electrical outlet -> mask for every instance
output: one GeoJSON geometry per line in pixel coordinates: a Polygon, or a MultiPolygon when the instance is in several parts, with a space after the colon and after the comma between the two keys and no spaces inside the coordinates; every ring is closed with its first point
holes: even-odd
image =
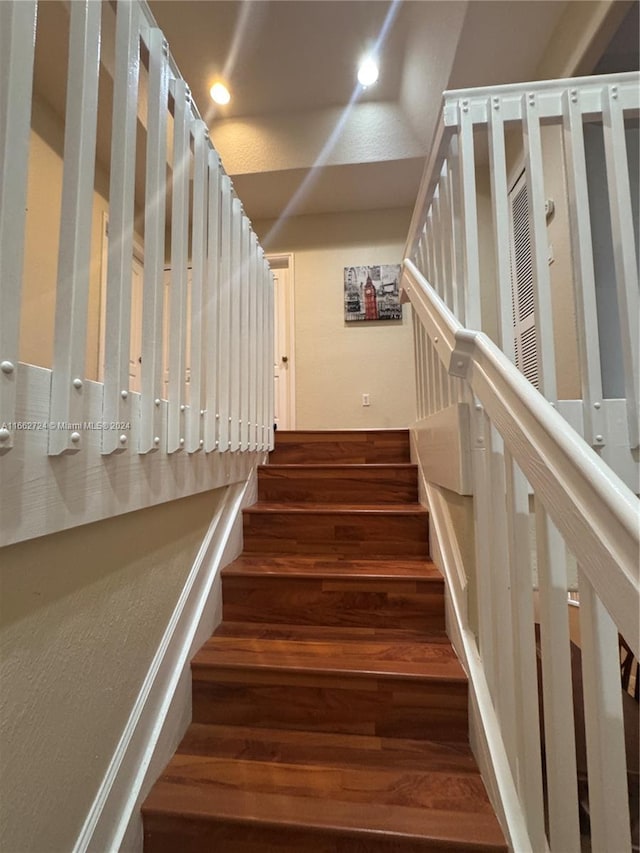
{"type": "Polygon", "coordinates": [[[362,407],[366,407],[370,406],[370,395],[367,393],[363,393],[362,396],[362,407]]]}

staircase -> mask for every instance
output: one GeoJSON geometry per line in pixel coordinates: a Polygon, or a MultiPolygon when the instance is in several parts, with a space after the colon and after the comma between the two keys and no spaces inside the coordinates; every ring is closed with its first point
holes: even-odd
{"type": "Polygon", "coordinates": [[[443,579],[428,557],[428,515],[417,501],[417,472],[410,462],[407,430],[278,433],[269,465],[259,468],[259,501],[244,512],[244,553],[222,572],[223,622],[193,660],[193,722],[175,755],[143,805],[145,853],[298,853],[416,853],[420,851],[503,851],[507,848],[468,745],[467,680],[445,635],[443,579]]]}

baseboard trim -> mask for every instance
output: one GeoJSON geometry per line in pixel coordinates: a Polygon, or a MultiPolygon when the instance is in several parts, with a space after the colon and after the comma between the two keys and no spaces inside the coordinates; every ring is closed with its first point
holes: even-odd
{"type": "Polygon", "coordinates": [[[210,524],[173,613],[132,710],[117,747],[73,849],[73,853],[129,851],[138,853],[142,848],[142,827],[139,807],[156,777],[172,755],[191,718],[191,682],[189,664],[191,657],[221,619],[220,569],[238,555],[242,547],[240,509],[255,500],[255,470],[245,482],[229,486],[210,524]]]}

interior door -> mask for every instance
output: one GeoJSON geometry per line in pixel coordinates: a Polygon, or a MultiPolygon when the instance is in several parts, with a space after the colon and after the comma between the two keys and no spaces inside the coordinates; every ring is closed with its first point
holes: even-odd
{"type": "Polygon", "coordinates": [[[279,429],[289,430],[294,428],[293,385],[293,331],[292,327],[293,307],[292,280],[289,266],[280,266],[275,259],[271,260],[274,283],[274,362],[273,366],[274,386],[274,421],[279,429]]]}

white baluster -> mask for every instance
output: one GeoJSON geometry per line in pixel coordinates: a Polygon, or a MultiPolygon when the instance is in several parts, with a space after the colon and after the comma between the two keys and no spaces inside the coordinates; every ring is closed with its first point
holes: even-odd
{"type": "Polygon", "coordinates": [[[555,351],[550,275],[548,261],[548,242],[546,224],[544,179],[538,98],[533,92],[523,96],[523,136],[525,148],[528,189],[529,217],[534,290],[535,318],[539,383],[539,389],[550,402],[557,402],[555,351]]]}
{"type": "Polygon", "coordinates": [[[57,426],[49,430],[49,455],[79,450],[83,444],[80,430],[63,426],[83,422],[83,386],[85,362],[94,181],[101,5],[90,0],[79,0],[71,5],[64,153],[64,163],[56,297],[54,350],[49,421],[57,426]]]}
{"type": "Polygon", "coordinates": [[[221,182],[221,234],[218,332],[218,356],[217,360],[218,380],[218,403],[217,410],[219,451],[223,452],[229,449],[230,373],[230,353],[231,245],[232,207],[231,182],[227,175],[223,175],[221,182]]]}
{"type": "Polygon", "coordinates": [[[539,590],[545,744],[549,818],[550,849],[570,853],[580,853],[577,788],[576,758],[567,598],[566,554],[564,542],[537,497],[535,508],[539,590]]]}
{"type": "Polygon", "coordinates": [[[494,634],[494,647],[496,651],[497,673],[495,700],[502,728],[502,736],[514,775],[516,771],[516,762],[515,693],[514,689],[515,679],[514,646],[510,641],[504,642],[503,638],[513,636],[513,626],[511,606],[506,509],[506,485],[504,451],[504,441],[487,417],[485,423],[485,433],[489,458],[491,490],[491,526],[488,532],[490,539],[495,621],[494,634]]]}
{"type": "Polygon", "coordinates": [[[274,301],[275,295],[275,285],[272,274],[270,269],[267,269],[267,302],[266,306],[268,335],[267,360],[268,403],[267,414],[267,430],[266,445],[268,450],[273,450],[274,446],[274,377],[273,370],[275,351],[274,329],[275,321],[274,313],[275,309],[274,301]]]}
{"type": "Polygon", "coordinates": [[[482,321],[480,291],[480,265],[477,204],[473,126],[468,101],[464,98],[460,104],[460,123],[458,160],[460,164],[461,198],[460,211],[464,238],[464,251],[465,273],[463,281],[465,291],[464,298],[466,327],[475,330],[482,330],[482,321]]]}
{"type": "Polygon", "coordinates": [[[194,166],[192,227],[192,262],[190,344],[190,405],[187,411],[186,432],[186,448],[189,453],[195,453],[203,447],[203,418],[206,408],[204,391],[205,383],[203,372],[203,328],[204,292],[207,226],[208,190],[207,164],[208,158],[208,135],[206,125],[198,118],[192,124],[191,131],[193,139],[194,166]]]}
{"type": "Polygon", "coordinates": [[[640,356],[638,344],[640,337],[640,303],[637,260],[623,113],[617,86],[609,86],[603,90],[603,126],[607,172],[607,177],[620,326],[630,447],[636,449],[639,445],[638,384],[640,380],[640,356]]]}
{"type": "Polygon", "coordinates": [[[491,545],[489,533],[491,529],[491,479],[490,460],[485,441],[485,419],[484,412],[479,404],[475,405],[470,394],[471,424],[473,488],[474,498],[473,502],[475,531],[486,531],[475,537],[475,560],[477,576],[478,600],[479,648],[490,692],[495,701],[497,662],[495,658],[495,620],[491,545]]]}
{"type": "Polygon", "coordinates": [[[254,452],[257,448],[257,425],[258,411],[257,406],[258,362],[259,352],[258,329],[258,242],[255,234],[252,230],[250,237],[249,297],[249,375],[248,379],[249,385],[249,450],[254,452]]]}
{"type": "Polygon", "coordinates": [[[448,161],[448,179],[451,203],[452,262],[453,299],[452,308],[453,312],[463,325],[466,325],[466,308],[464,294],[465,290],[464,239],[462,231],[461,192],[461,178],[459,173],[458,138],[454,135],[451,140],[448,161]]]}
{"type": "Polygon", "coordinates": [[[266,348],[265,313],[264,307],[265,269],[264,250],[259,246],[257,262],[257,352],[258,356],[257,365],[257,450],[264,450],[265,402],[265,370],[266,348]]]}
{"type": "Polygon", "coordinates": [[[422,419],[424,415],[423,388],[423,369],[424,367],[419,347],[419,328],[420,322],[415,310],[412,305],[411,313],[414,350],[415,373],[416,387],[416,411],[418,419],[422,419]]]}
{"type": "Polygon", "coordinates": [[[510,261],[510,232],[506,156],[501,97],[495,96],[487,100],[491,187],[497,282],[496,292],[498,325],[498,344],[509,359],[515,363],[515,347],[512,306],[512,291],[510,261]]]}
{"type": "Polygon", "coordinates": [[[163,289],[167,147],[168,75],[167,59],[168,47],[161,31],[155,27],[148,33],[149,63],[148,104],[145,194],[145,255],[143,285],[142,355],[139,453],[147,453],[160,447],[160,406],[156,401],[160,400],[162,383],[162,333],[163,289]]]}
{"type": "Polygon", "coordinates": [[[515,464],[509,451],[505,449],[504,455],[505,461],[508,557],[507,564],[510,577],[510,589],[512,620],[512,641],[515,664],[514,675],[516,758],[515,776],[520,798],[526,817],[529,834],[534,850],[544,850],[546,846],[542,777],[540,731],[533,598],[533,581],[531,568],[529,524],[530,516],[527,483],[521,471],[515,464]]]}
{"type": "Polygon", "coordinates": [[[167,450],[170,454],[183,448],[186,441],[184,433],[186,419],[183,414],[183,408],[186,402],[185,391],[188,266],[189,188],[191,158],[190,147],[191,100],[188,88],[183,80],[176,79],[173,85],[174,106],[173,143],[173,165],[171,233],[171,262],[169,346],[168,426],[167,433],[167,450]]]}
{"type": "Polygon", "coordinates": [[[433,272],[432,284],[439,296],[444,299],[444,287],[442,263],[442,247],[440,221],[440,207],[439,184],[434,192],[430,214],[431,226],[433,272]]]}
{"type": "Polygon", "coordinates": [[[583,122],[578,89],[572,88],[563,93],[563,134],[569,205],[572,254],[573,289],[576,308],[577,332],[580,357],[580,371],[583,405],[584,438],[591,444],[600,443],[595,441],[595,435],[604,435],[604,412],[601,406],[603,394],[602,386],[600,348],[593,254],[585,150],[583,122]]]}
{"type": "Polygon", "coordinates": [[[241,293],[240,289],[242,256],[242,206],[239,198],[234,198],[232,209],[231,275],[231,285],[230,353],[230,450],[234,452],[240,449],[240,356],[241,351],[240,330],[240,311],[241,293]]]}
{"type": "Polygon", "coordinates": [[[454,311],[454,285],[452,269],[452,242],[453,236],[451,226],[452,219],[451,202],[451,190],[446,160],[442,168],[439,186],[439,218],[440,240],[440,260],[443,282],[443,298],[448,307],[454,311]]]}
{"type": "Polygon", "coordinates": [[[421,273],[426,277],[426,270],[425,243],[426,235],[424,229],[418,242],[417,250],[416,255],[417,255],[416,264],[421,273]]]}
{"type": "Polygon", "coordinates": [[[128,434],[124,431],[107,428],[113,422],[130,423],[132,418],[129,388],[132,264],[133,254],[136,137],[139,73],[139,8],[137,3],[123,2],[117,7],[114,92],[113,100],[109,202],[109,231],[105,328],[103,419],[104,424],[101,449],[104,455],[128,447],[128,434]]]}
{"type": "Polygon", "coordinates": [[[220,275],[221,223],[221,169],[220,160],[215,150],[211,147],[208,152],[208,192],[207,269],[205,305],[205,322],[206,326],[205,345],[206,371],[206,410],[204,428],[204,448],[207,453],[216,450],[217,430],[218,423],[216,417],[218,402],[218,339],[219,329],[218,320],[220,275]]]}
{"type": "Polygon", "coordinates": [[[436,379],[436,361],[437,357],[423,325],[421,323],[420,328],[420,334],[423,358],[426,364],[426,377],[428,405],[427,415],[431,415],[439,411],[438,392],[438,385],[436,379]]]}
{"type": "Polygon", "coordinates": [[[620,657],[617,627],[599,599],[585,575],[579,571],[580,609],[580,629],[582,648],[582,666],[585,724],[588,770],[589,806],[591,833],[591,849],[596,853],[631,853],[630,822],[625,749],[625,737],[620,676],[620,657]]]}
{"type": "Polygon", "coordinates": [[[242,221],[242,254],[240,288],[241,301],[240,328],[241,356],[240,356],[240,451],[247,451],[249,444],[249,409],[250,401],[249,374],[249,350],[250,346],[249,335],[250,313],[249,297],[250,275],[250,221],[245,215],[242,221]]]}
{"type": "Polygon", "coordinates": [[[13,431],[10,425],[16,418],[16,389],[18,365],[27,186],[29,141],[36,17],[36,2],[32,0],[21,0],[21,2],[0,2],[0,280],[3,284],[0,288],[0,452],[13,446],[13,431]]]}

